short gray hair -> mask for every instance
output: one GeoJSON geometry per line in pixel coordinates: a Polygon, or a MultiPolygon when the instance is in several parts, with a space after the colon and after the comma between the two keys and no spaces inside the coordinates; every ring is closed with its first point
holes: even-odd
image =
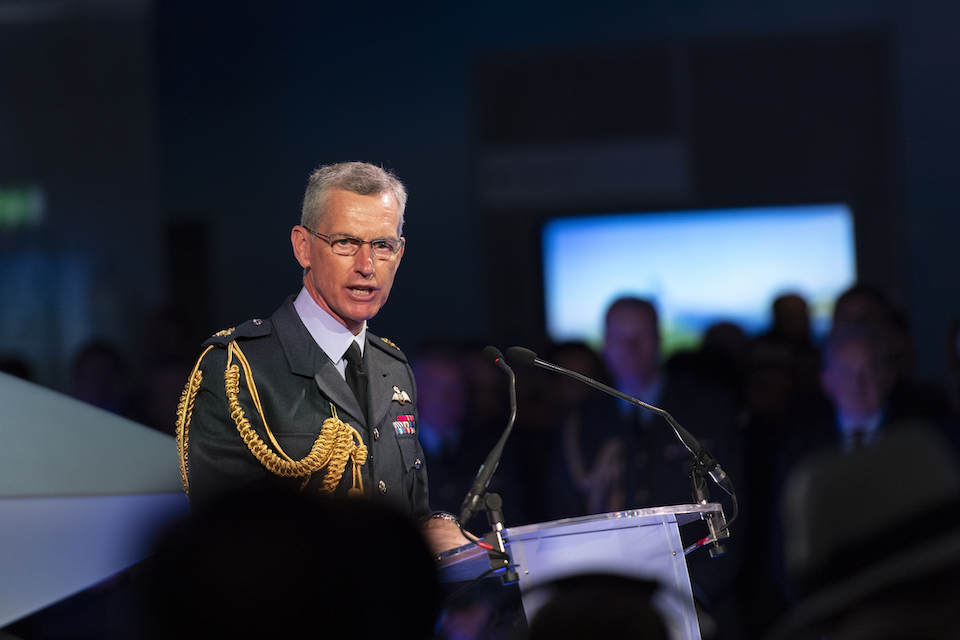
{"type": "Polygon", "coordinates": [[[301,219],[301,225],[315,231],[326,214],[326,202],[329,192],[334,189],[341,189],[361,195],[377,195],[388,192],[393,194],[398,205],[399,219],[397,233],[401,237],[404,220],[404,214],[407,197],[406,188],[393,172],[365,162],[345,162],[320,167],[311,173],[303,200],[301,219]]]}

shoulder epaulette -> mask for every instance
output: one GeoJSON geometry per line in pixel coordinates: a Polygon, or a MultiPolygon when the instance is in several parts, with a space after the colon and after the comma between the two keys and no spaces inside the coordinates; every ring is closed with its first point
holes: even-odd
{"type": "Polygon", "coordinates": [[[272,331],[272,325],[270,320],[263,320],[257,318],[245,322],[237,327],[225,329],[218,332],[206,340],[203,344],[204,347],[212,345],[219,347],[224,347],[232,341],[240,339],[254,338],[269,335],[272,331]]]}
{"type": "Polygon", "coordinates": [[[407,358],[400,348],[395,343],[388,339],[373,335],[368,329],[367,336],[368,343],[378,348],[386,353],[403,362],[407,362],[407,358]]]}

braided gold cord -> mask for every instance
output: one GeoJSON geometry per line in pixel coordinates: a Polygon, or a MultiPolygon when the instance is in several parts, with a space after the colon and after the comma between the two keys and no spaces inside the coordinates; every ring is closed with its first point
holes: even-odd
{"type": "Polygon", "coordinates": [[[188,458],[189,426],[192,416],[195,400],[202,381],[202,373],[200,365],[204,356],[213,346],[208,346],[201,355],[190,375],[183,391],[177,408],[176,439],[178,449],[181,478],[185,493],[189,497],[188,458]]]}
{"type": "Polygon", "coordinates": [[[368,453],[367,448],[357,434],[359,442],[358,446],[351,452],[351,457],[353,464],[352,468],[353,474],[353,488],[347,493],[354,492],[358,492],[358,495],[363,495],[364,488],[360,468],[366,462],[368,453]]]}
{"type": "Polygon", "coordinates": [[[261,420],[265,427],[266,433],[271,443],[278,453],[286,460],[292,461],[292,459],[284,452],[274,436],[267,423],[262,407],[257,389],[248,360],[245,357],[239,345],[236,341],[231,341],[228,346],[228,359],[227,364],[229,368],[235,353],[243,369],[249,393],[261,420]]]}
{"type": "Polygon", "coordinates": [[[242,365],[253,402],[261,419],[267,436],[276,449],[276,453],[263,441],[250,424],[239,401],[240,367],[229,360],[225,373],[225,388],[231,416],[244,443],[260,463],[272,473],[284,477],[299,477],[308,476],[326,467],[326,472],[320,489],[321,493],[332,493],[339,484],[348,460],[353,461],[353,489],[363,490],[359,469],[367,460],[367,449],[356,429],[340,420],[333,405],[331,405],[332,416],[323,422],[320,433],[306,456],[298,461],[293,460],[280,447],[266,421],[249,365],[236,343],[232,341],[229,353],[231,360],[234,354],[242,365]]]}

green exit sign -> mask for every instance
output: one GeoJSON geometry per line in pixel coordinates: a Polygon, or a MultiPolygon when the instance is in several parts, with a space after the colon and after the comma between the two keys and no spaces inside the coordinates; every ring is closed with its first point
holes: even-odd
{"type": "Polygon", "coordinates": [[[45,213],[45,197],[42,189],[35,186],[28,187],[18,186],[0,186],[0,229],[8,229],[40,225],[45,213]]]}

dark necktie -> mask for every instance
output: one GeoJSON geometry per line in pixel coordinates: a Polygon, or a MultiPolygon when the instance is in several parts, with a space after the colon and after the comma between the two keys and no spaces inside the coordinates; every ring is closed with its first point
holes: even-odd
{"type": "Polygon", "coordinates": [[[356,341],[352,341],[344,356],[347,361],[345,373],[346,382],[352,391],[362,409],[365,420],[367,420],[367,397],[368,379],[365,371],[359,346],[356,341]]]}

